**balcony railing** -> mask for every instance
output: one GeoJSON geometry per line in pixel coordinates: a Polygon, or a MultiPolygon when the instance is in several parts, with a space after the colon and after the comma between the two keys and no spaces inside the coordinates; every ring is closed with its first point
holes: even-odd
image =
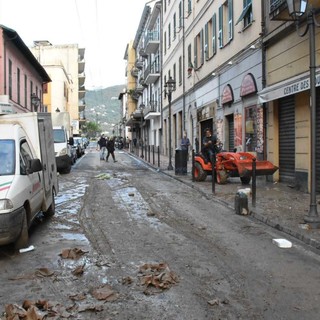
{"type": "Polygon", "coordinates": [[[149,54],[154,53],[156,53],[159,48],[160,42],[160,36],[158,31],[148,31],[145,37],[145,53],[149,54]]]}
{"type": "Polygon", "coordinates": [[[150,83],[155,83],[156,81],[160,76],[160,66],[159,59],[156,59],[145,69],[144,74],[144,78],[147,85],[152,84],[150,83]]]}
{"type": "Polygon", "coordinates": [[[144,110],[144,118],[147,120],[156,118],[161,116],[160,105],[157,101],[150,100],[144,110]]]}

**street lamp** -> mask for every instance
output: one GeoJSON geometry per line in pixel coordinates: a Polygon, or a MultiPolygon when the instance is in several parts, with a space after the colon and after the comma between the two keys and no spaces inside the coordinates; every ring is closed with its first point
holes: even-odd
{"type": "Polygon", "coordinates": [[[169,159],[168,170],[173,170],[172,161],[172,152],[171,139],[172,141],[171,132],[171,110],[172,92],[174,91],[176,82],[171,78],[173,77],[169,77],[169,78],[165,85],[164,86],[167,90],[166,92],[168,96],[168,100],[169,104],[168,109],[169,107],[169,138],[169,159]]]}
{"type": "Polygon", "coordinates": [[[311,128],[310,130],[311,168],[310,181],[311,185],[310,194],[310,206],[308,214],[304,217],[304,221],[309,224],[313,228],[320,228],[320,218],[317,211],[316,192],[316,70],[315,43],[315,25],[320,26],[316,21],[315,17],[316,11],[317,13],[316,6],[319,10],[319,0],[286,0],[289,14],[296,24],[297,30],[299,21],[305,12],[307,15],[307,28],[302,34],[298,33],[301,37],[306,35],[309,30],[310,77],[310,93],[311,97],[310,102],[310,124],[311,128]]]}
{"type": "Polygon", "coordinates": [[[145,107],[145,106],[142,102],[139,107],[140,111],[141,111],[141,115],[140,120],[141,118],[140,127],[140,131],[141,147],[141,157],[143,160],[144,156],[144,151],[143,134],[143,129],[142,131],[143,123],[143,111],[145,107]]]}
{"type": "Polygon", "coordinates": [[[36,113],[38,110],[38,108],[40,104],[40,98],[35,94],[37,93],[32,93],[31,96],[31,103],[36,113]]]}

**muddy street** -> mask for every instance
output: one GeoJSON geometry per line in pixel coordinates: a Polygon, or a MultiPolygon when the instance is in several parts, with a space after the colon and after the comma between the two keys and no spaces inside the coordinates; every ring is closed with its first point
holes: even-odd
{"type": "Polygon", "coordinates": [[[55,319],[208,319],[315,319],[319,313],[319,255],[292,238],[293,248],[283,249],[272,244],[272,239],[284,238],[281,233],[247,217],[235,215],[233,211],[203,196],[195,190],[176,180],[147,166],[141,161],[124,152],[116,152],[117,163],[101,161],[97,152],[92,148],[72,169],[71,173],[59,176],[60,191],[56,199],[56,214],[48,220],[40,215],[30,231],[30,244],[34,249],[23,253],[14,252],[11,246],[0,247],[1,286],[0,291],[1,319],[6,319],[5,311],[15,313],[28,300],[29,309],[55,319]]]}

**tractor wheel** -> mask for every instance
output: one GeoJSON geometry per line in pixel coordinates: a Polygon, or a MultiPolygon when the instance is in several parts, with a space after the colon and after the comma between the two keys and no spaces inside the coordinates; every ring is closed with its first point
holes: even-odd
{"type": "Polygon", "coordinates": [[[194,175],[195,181],[199,181],[198,182],[206,180],[207,176],[207,172],[203,170],[203,169],[200,163],[196,162],[195,161],[194,175]]]}
{"type": "Polygon", "coordinates": [[[217,183],[220,184],[225,184],[227,181],[228,175],[226,171],[224,170],[218,170],[216,171],[216,175],[217,183]]]}
{"type": "Polygon", "coordinates": [[[250,175],[249,177],[240,177],[240,179],[242,183],[242,184],[246,185],[250,183],[251,179],[250,175]]]}

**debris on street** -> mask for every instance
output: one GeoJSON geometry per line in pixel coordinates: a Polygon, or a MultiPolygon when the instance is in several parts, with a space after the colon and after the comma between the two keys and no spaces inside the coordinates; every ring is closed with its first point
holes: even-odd
{"type": "Polygon", "coordinates": [[[102,173],[100,174],[95,176],[95,178],[97,178],[99,180],[111,179],[111,175],[107,173],[102,173]]]}
{"type": "Polygon", "coordinates": [[[272,240],[273,244],[274,244],[281,248],[291,248],[292,246],[292,242],[289,241],[285,239],[274,239],[272,240]]]}
{"type": "Polygon", "coordinates": [[[36,248],[32,245],[28,246],[30,247],[19,249],[19,250],[20,253],[24,253],[29,252],[34,250],[36,248]]]}
{"type": "Polygon", "coordinates": [[[87,251],[83,251],[82,249],[76,248],[72,248],[74,249],[64,249],[59,255],[64,259],[78,259],[83,255],[89,252],[87,251]]]}
{"type": "Polygon", "coordinates": [[[155,288],[162,291],[169,288],[178,282],[178,278],[175,273],[171,271],[166,263],[150,264],[147,263],[139,267],[140,279],[140,284],[146,286],[144,293],[147,294],[155,293],[147,289],[155,288]]]}

